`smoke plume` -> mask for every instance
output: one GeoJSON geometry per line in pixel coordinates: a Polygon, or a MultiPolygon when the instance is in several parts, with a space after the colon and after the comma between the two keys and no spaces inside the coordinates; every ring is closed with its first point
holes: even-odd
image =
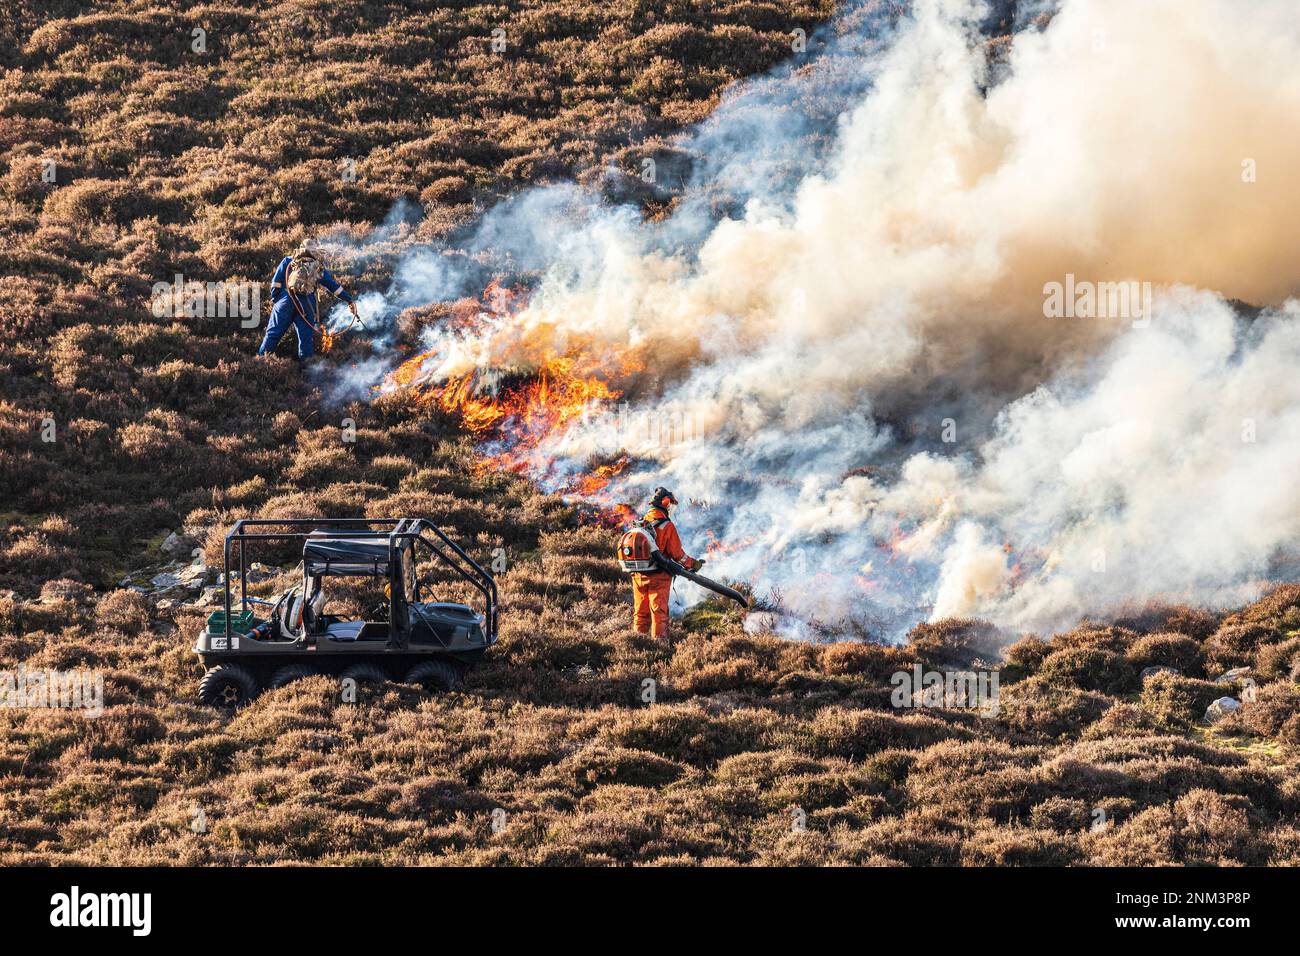
{"type": "MultiPolygon", "coordinates": [[[[576,186],[531,189],[487,214],[465,245],[535,282],[525,306],[465,329],[427,328],[427,376],[438,381],[490,367],[530,368],[567,354],[622,392],[628,407],[571,420],[529,446],[525,470],[548,487],[626,452],[634,461],[604,492],[616,500],[639,501],[657,484],[672,486],[683,503],[678,522],[692,554],[707,550],[712,576],[749,582],[784,612],[755,622],[797,633],[810,626],[891,634],[924,617],[979,616],[1011,628],[1047,628],[1154,599],[1221,605],[1246,599],[1286,563],[1300,527],[1300,390],[1295,257],[1300,228],[1300,19],[1284,0],[1243,5],[1223,0],[1071,0],[1022,18],[1008,51],[997,57],[977,26],[988,11],[966,0],[918,0],[900,20],[872,3],[848,11],[813,44],[821,53],[734,92],[682,145],[698,159],[672,216],[653,224],[576,186]],[[1044,314],[1048,287],[1066,283],[1098,294],[1071,304],[1070,317],[1044,314]],[[1135,294],[1118,316],[1098,307],[1122,283],[1135,294]]],[[[406,259],[380,311],[464,295],[482,278],[453,257],[424,249],[406,259]]]]}

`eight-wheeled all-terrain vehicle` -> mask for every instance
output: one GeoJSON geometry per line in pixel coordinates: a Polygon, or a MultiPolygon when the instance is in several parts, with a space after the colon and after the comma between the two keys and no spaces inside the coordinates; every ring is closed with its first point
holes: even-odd
{"type": "Polygon", "coordinates": [[[420,518],[392,519],[258,519],[238,521],[224,539],[224,608],[211,614],[194,648],[207,670],[199,686],[199,700],[208,705],[237,706],[250,700],[263,688],[276,688],[301,677],[326,673],[366,683],[392,678],[438,690],[451,690],[497,639],[497,594],[494,577],[432,523],[420,518]],[[302,541],[302,579],[275,601],[248,596],[248,546],[302,541]],[[384,579],[386,598],[366,614],[367,620],[345,619],[325,613],[325,581],[339,577],[384,579]],[[445,564],[482,597],[481,613],[466,604],[434,601],[419,569],[445,564]],[[238,551],[238,601],[232,600],[233,552],[238,551]],[[261,616],[251,606],[263,608],[261,616]]]}

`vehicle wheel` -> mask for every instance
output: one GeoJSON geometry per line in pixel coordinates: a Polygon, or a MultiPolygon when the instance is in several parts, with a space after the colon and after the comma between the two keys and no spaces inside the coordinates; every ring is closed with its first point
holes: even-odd
{"type": "Polygon", "coordinates": [[[388,680],[387,675],[378,667],[372,664],[357,663],[348,667],[340,674],[341,679],[352,679],[358,684],[382,684],[388,680]]]}
{"type": "Polygon", "coordinates": [[[268,689],[279,689],[292,682],[317,675],[318,671],[310,665],[304,664],[288,664],[276,670],[267,685],[268,689]]]}
{"type": "Polygon", "coordinates": [[[459,687],[463,680],[463,671],[450,662],[438,660],[428,660],[414,665],[405,677],[405,683],[419,685],[430,691],[437,693],[450,691],[459,687]]]}
{"type": "Polygon", "coordinates": [[[258,682],[251,672],[245,668],[235,664],[223,664],[214,667],[206,672],[199,685],[198,696],[200,702],[209,706],[228,708],[237,708],[250,702],[258,693],[258,682]]]}

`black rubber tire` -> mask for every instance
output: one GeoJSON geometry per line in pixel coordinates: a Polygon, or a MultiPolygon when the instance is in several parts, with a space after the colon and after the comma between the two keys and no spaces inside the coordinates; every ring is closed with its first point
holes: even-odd
{"type": "Polygon", "coordinates": [[[267,689],[272,690],[281,688],[292,682],[317,675],[319,671],[307,664],[288,664],[277,669],[267,683],[267,689]]]}
{"type": "Polygon", "coordinates": [[[376,665],[364,663],[359,663],[348,666],[340,675],[340,679],[354,679],[358,685],[365,684],[382,684],[388,680],[388,676],[376,665]]]}
{"type": "Polygon", "coordinates": [[[449,662],[440,660],[429,660],[415,664],[407,674],[404,681],[408,684],[417,684],[434,693],[442,693],[457,689],[461,684],[464,676],[462,669],[449,662]]]}
{"type": "Polygon", "coordinates": [[[247,669],[236,664],[222,664],[214,667],[206,672],[199,685],[198,699],[204,705],[231,709],[241,707],[249,703],[259,693],[259,685],[253,674],[247,669]]]}

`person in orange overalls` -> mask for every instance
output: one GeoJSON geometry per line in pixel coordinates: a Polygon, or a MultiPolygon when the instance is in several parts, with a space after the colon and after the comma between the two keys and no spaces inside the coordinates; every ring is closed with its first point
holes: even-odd
{"type": "MultiPolygon", "coordinates": [[[[672,575],[664,570],[647,573],[635,573],[631,575],[634,589],[634,625],[637,632],[666,640],[669,635],[669,605],[672,575]]],[[[655,489],[650,502],[650,508],[642,520],[652,530],[659,550],[666,556],[680,563],[689,570],[695,571],[705,563],[685,554],[678,532],[669,517],[670,506],[677,504],[677,500],[670,491],[662,487],[655,489]]]]}

